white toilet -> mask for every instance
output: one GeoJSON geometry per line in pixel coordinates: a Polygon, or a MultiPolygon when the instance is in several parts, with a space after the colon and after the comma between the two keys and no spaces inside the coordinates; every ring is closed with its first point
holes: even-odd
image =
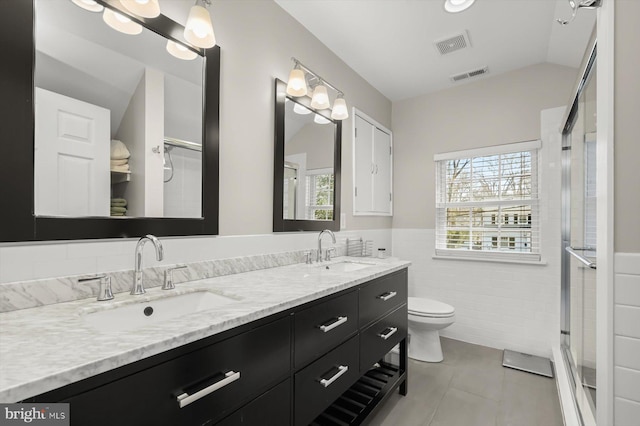
{"type": "Polygon", "coordinates": [[[438,330],[442,329],[454,323],[455,319],[455,308],[445,303],[430,299],[414,297],[408,297],[408,331],[410,336],[409,345],[409,352],[408,356],[413,359],[429,362],[439,362],[443,360],[443,355],[438,330]]]}

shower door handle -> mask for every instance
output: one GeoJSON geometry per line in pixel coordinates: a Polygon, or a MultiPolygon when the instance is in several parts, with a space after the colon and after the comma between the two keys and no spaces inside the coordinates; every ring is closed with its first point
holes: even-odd
{"type": "Polygon", "coordinates": [[[591,260],[584,256],[576,252],[579,251],[585,251],[589,250],[592,251],[592,249],[588,248],[573,248],[569,246],[568,246],[564,248],[566,251],[577,259],[582,263],[588,267],[595,270],[597,267],[596,262],[591,261],[591,260]]]}

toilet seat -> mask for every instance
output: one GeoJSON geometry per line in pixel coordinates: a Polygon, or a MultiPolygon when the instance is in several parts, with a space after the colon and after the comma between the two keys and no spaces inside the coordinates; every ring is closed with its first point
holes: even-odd
{"type": "Polygon", "coordinates": [[[419,317],[436,318],[445,318],[452,317],[455,313],[455,309],[451,306],[445,303],[427,298],[408,297],[408,314],[419,317]]]}

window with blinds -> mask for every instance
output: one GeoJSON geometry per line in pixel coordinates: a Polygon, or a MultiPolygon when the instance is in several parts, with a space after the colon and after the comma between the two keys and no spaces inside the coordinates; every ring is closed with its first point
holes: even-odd
{"type": "Polygon", "coordinates": [[[538,185],[538,154],[540,140],[436,155],[436,256],[462,256],[533,261],[540,261],[540,231],[538,185]]]}
{"type": "Polygon", "coordinates": [[[323,169],[319,170],[312,170],[308,171],[306,179],[306,218],[313,220],[333,220],[334,180],[334,175],[332,169],[323,169]]]}

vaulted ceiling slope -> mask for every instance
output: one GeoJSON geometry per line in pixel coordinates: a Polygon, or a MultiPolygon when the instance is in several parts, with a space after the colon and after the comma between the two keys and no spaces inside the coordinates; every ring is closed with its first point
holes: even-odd
{"type": "Polygon", "coordinates": [[[548,62],[578,68],[595,21],[596,11],[583,9],[569,26],[560,26],[555,18],[569,18],[571,10],[567,0],[478,0],[466,11],[454,14],[444,11],[443,0],[275,0],[284,10],[295,18],[346,63],[389,99],[395,101],[444,89],[480,78],[485,78],[539,63],[548,62]],[[458,35],[467,36],[468,47],[442,55],[436,47],[435,42],[458,35]],[[487,74],[454,82],[452,76],[484,68],[489,69],[487,74]]]}

